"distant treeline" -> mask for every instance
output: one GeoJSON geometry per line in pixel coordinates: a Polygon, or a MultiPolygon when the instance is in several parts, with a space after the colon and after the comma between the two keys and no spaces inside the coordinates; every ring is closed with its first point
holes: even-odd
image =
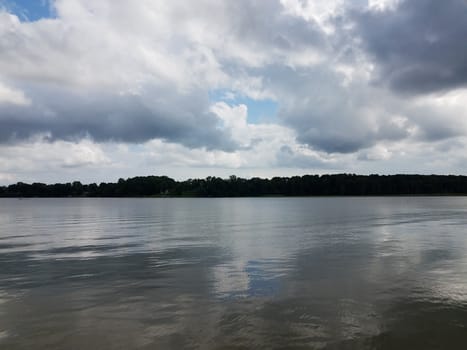
{"type": "Polygon", "coordinates": [[[150,176],[119,179],[117,183],[83,184],[77,181],[72,183],[54,184],[33,183],[29,184],[20,182],[12,185],[0,187],[0,197],[106,197],[173,196],[214,197],[269,196],[353,196],[388,195],[467,195],[467,176],[413,175],[371,175],[367,176],[350,174],[338,174],[336,175],[311,175],[288,177],[275,177],[271,179],[254,178],[248,179],[231,176],[227,179],[215,177],[208,177],[204,179],[191,179],[184,181],[177,181],[165,176],[150,176]]]}

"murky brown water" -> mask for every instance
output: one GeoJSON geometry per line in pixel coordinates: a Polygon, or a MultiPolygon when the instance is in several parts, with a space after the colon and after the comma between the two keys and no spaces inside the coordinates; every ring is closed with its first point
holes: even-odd
{"type": "Polygon", "coordinates": [[[347,349],[465,349],[467,342],[467,198],[405,198],[264,198],[240,199],[1,199],[0,204],[0,349],[265,349],[276,348],[347,349]]]}

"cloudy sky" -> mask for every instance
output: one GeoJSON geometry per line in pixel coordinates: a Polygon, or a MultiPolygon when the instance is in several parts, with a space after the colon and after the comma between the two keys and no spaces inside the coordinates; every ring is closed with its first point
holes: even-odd
{"type": "Polygon", "coordinates": [[[78,180],[85,182],[115,181],[120,177],[155,174],[181,179],[210,176],[285,176],[309,173],[418,173],[461,174],[467,172],[467,2],[463,0],[203,0],[138,0],[0,0],[0,185],[20,181],[52,182],[78,180]]]}

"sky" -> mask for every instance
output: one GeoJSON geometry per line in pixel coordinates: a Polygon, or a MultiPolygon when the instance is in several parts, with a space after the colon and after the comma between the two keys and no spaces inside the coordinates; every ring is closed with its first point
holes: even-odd
{"type": "Polygon", "coordinates": [[[167,175],[176,179],[216,176],[268,177],[331,173],[388,174],[465,174],[467,170],[467,45],[467,2],[463,0],[225,0],[135,0],[0,0],[0,185],[19,181],[52,183],[78,180],[85,183],[107,181],[142,175],[167,175]]]}

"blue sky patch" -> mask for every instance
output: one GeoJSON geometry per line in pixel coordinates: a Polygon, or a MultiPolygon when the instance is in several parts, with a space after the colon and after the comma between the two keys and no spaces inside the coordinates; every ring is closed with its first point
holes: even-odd
{"type": "Polygon", "coordinates": [[[235,94],[228,90],[215,90],[210,93],[210,100],[213,102],[223,101],[230,105],[236,105],[243,104],[247,106],[248,110],[248,122],[253,124],[268,123],[274,121],[277,115],[279,106],[277,102],[271,99],[259,100],[255,100],[248,97],[235,94]]]}
{"type": "Polygon", "coordinates": [[[51,10],[50,0],[0,0],[0,7],[5,9],[9,12],[14,14],[18,16],[21,21],[30,22],[39,20],[45,18],[50,18],[54,16],[51,10]]]}

